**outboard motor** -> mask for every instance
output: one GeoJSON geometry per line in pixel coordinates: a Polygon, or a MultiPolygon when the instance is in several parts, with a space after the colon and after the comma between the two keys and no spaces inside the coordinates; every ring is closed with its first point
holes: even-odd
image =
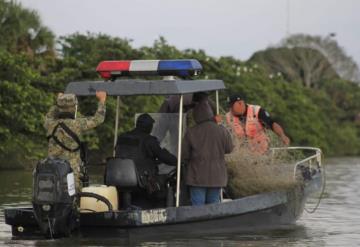
{"type": "Polygon", "coordinates": [[[68,161],[56,158],[48,158],[39,162],[33,173],[33,192],[32,201],[35,217],[43,233],[49,238],[70,236],[71,231],[75,228],[76,222],[76,195],[74,174],[68,161]]]}

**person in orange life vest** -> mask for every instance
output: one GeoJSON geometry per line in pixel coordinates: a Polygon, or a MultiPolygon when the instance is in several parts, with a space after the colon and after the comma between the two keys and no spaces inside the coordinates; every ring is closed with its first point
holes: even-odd
{"type": "Polygon", "coordinates": [[[264,154],[268,150],[269,146],[269,139],[264,130],[264,128],[269,128],[275,133],[276,133],[285,145],[289,145],[290,140],[285,133],[282,127],[278,123],[274,122],[269,113],[264,109],[259,106],[255,105],[246,104],[244,99],[240,94],[236,94],[229,97],[228,101],[230,110],[226,115],[226,121],[229,126],[231,126],[233,132],[240,138],[246,137],[249,143],[250,150],[255,153],[264,154]]]}

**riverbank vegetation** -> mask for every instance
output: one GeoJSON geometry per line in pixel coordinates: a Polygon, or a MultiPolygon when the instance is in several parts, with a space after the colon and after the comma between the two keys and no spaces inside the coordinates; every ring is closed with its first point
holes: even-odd
{"type": "MultiPolygon", "coordinates": [[[[293,145],[321,147],[326,155],[360,155],[360,124],[357,120],[360,112],[360,84],[342,78],[336,68],[332,68],[327,56],[312,47],[300,47],[284,45],[257,52],[247,62],[231,57],[214,57],[207,55],[205,51],[192,49],[180,50],[161,37],[151,46],[136,48],[132,46],[131,40],[102,34],[88,33],[84,34],[76,33],[62,37],[57,37],[44,25],[36,12],[24,8],[17,3],[0,0],[0,78],[0,168],[30,167],[39,159],[46,156],[46,140],[45,131],[42,126],[44,116],[49,108],[54,102],[56,94],[64,89],[68,82],[84,80],[100,80],[94,69],[101,60],[162,59],[178,59],[191,58],[198,59],[205,69],[199,78],[215,78],[224,80],[229,92],[240,92],[245,95],[247,102],[263,106],[285,129],[291,139],[293,145]]],[[[87,134],[84,139],[89,142],[93,157],[99,157],[93,162],[99,162],[111,154],[115,106],[115,100],[109,97],[105,123],[87,134]]],[[[120,132],[131,129],[135,112],[157,112],[163,97],[138,97],[121,97],[120,132]]],[[[96,107],[95,98],[80,99],[80,109],[84,115],[93,113],[96,107]]],[[[220,99],[226,110],[226,93],[222,93],[220,99]]]]}

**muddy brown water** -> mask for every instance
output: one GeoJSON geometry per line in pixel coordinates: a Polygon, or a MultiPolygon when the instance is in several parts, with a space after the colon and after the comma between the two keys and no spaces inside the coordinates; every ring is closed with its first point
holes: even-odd
{"type": "MultiPolygon", "coordinates": [[[[282,227],[277,229],[256,232],[193,236],[163,236],[159,231],[159,236],[148,238],[140,236],[115,236],[109,239],[93,238],[76,238],[53,240],[16,240],[12,239],[10,226],[4,223],[3,208],[15,205],[29,205],[31,190],[31,172],[17,171],[0,171],[0,246],[7,246],[220,246],[326,246],[360,246],[360,157],[346,158],[334,158],[326,160],[326,166],[327,182],[325,195],[317,211],[313,214],[304,213],[300,220],[294,225],[282,227]]],[[[317,201],[313,199],[307,204],[307,208],[311,209],[317,201]]],[[[100,181],[102,177],[92,175],[92,179],[100,181]]],[[[93,171],[93,174],[99,174],[99,171],[93,171]]]]}

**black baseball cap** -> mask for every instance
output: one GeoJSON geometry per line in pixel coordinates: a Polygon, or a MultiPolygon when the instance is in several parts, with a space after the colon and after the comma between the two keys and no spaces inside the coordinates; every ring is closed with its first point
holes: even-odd
{"type": "Polygon", "coordinates": [[[228,98],[228,102],[229,106],[232,106],[236,101],[245,100],[244,96],[240,94],[232,94],[234,95],[230,95],[228,98]]]}

